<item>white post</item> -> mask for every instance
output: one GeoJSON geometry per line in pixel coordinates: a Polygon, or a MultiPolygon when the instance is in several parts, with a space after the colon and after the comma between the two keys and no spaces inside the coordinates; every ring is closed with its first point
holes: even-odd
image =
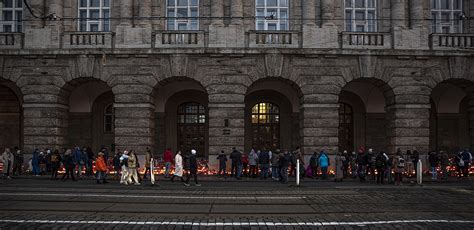
{"type": "Polygon", "coordinates": [[[420,159],[417,164],[417,182],[420,186],[422,183],[422,162],[420,159]]]}
{"type": "Polygon", "coordinates": [[[296,185],[299,186],[300,182],[300,161],[301,160],[297,159],[296,170],[296,185]]]}
{"type": "Polygon", "coordinates": [[[151,158],[150,163],[150,176],[151,184],[154,185],[155,183],[154,167],[154,160],[155,159],[151,158]]]}

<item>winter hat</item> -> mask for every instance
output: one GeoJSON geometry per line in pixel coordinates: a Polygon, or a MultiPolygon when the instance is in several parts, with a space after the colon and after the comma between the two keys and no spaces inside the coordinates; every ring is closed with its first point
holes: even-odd
{"type": "Polygon", "coordinates": [[[196,150],[192,149],[191,152],[192,155],[196,155],[196,150]]]}

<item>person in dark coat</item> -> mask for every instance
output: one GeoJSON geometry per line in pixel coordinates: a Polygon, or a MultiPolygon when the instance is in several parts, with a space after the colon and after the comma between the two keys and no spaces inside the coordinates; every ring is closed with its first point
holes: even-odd
{"type": "Polygon", "coordinates": [[[315,151],[311,157],[310,160],[310,166],[312,169],[312,177],[315,178],[316,178],[318,174],[319,158],[318,152],[315,151]]]}
{"type": "Polygon", "coordinates": [[[52,174],[51,178],[52,180],[56,180],[58,175],[58,171],[60,167],[60,164],[62,160],[60,153],[59,155],[59,150],[56,149],[52,154],[51,157],[51,166],[52,174]]]}
{"type": "Polygon", "coordinates": [[[232,162],[231,169],[231,175],[235,177],[235,178],[239,180],[241,179],[242,165],[242,153],[235,148],[234,146],[231,155],[230,153],[231,164],[232,162]]]}
{"type": "Polygon", "coordinates": [[[429,154],[428,159],[430,165],[430,169],[432,176],[432,178],[430,178],[434,181],[437,180],[437,169],[439,160],[436,152],[435,151],[431,151],[429,154]]]}
{"type": "Polygon", "coordinates": [[[384,184],[385,173],[387,169],[387,163],[389,159],[387,155],[382,150],[376,157],[375,161],[375,165],[377,172],[377,184],[384,184]]]}
{"type": "Polygon", "coordinates": [[[283,154],[283,155],[280,156],[280,161],[279,159],[281,172],[280,174],[281,178],[281,182],[285,184],[288,183],[288,169],[292,161],[292,157],[288,150],[285,150],[283,154]]]}
{"type": "Polygon", "coordinates": [[[260,154],[258,158],[258,162],[260,166],[260,179],[265,180],[268,178],[268,174],[269,168],[270,159],[269,152],[264,149],[260,154]]]}
{"type": "Polygon", "coordinates": [[[226,155],[225,154],[223,149],[220,154],[219,154],[217,158],[219,161],[219,167],[218,176],[224,175],[222,176],[226,177],[226,173],[227,161],[228,160],[226,155]]]}
{"type": "Polygon", "coordinates": [[[365,177],[367,162],[367,156],[364,150],[366,150],[362,147],[360,147],[358,151],[358,154],[356,160],[358,171],[357,173],[361,182],[365,182],[365,177]]]}
{"type": "Polygon", "coordinates": [[[198,183],[197,172],[198,167],[196,155],[196,150],[192,149],[191,152],[191,154],[189,158],[189,174],[187,174],[187,178],[185,184],[185,186],[190,186],[189,181],[191,177],[193,177],[195,182],[195,185],[198,186],[198,187],[202,185],[198,183]]]}
{"type": "Polygon", "coordinates": [[[72,181],[76,181],[74,174],[75,165],[74,156],[73,157],[72,152],[69,148],[65,153],[64,155],[63,164],[66,172],[63,175],[61,180],[64,181],[70,178],[71,176],[72,181]]]}

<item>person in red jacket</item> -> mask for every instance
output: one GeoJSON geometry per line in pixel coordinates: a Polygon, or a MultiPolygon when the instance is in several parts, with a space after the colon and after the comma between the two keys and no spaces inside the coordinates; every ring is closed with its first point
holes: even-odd
{"type": "Polygon", "coordinates": [[[104,153],[100,152],[99,152],[95,162],[95,166],[97,173],[97,183],[99,184],[104,183],[108,183],[105,178],[107,168],[104,157],[104,153]],[[101,181],[102,179],[102,183],[101,181]]]}
{"type": "Polygon", "coordinates": [[[168,147],[164,153],[163,160],[165,164],[165,178],[170,178],[170,170],[173,159],[173,154],[170,148],[169,149],[168,147]]]}

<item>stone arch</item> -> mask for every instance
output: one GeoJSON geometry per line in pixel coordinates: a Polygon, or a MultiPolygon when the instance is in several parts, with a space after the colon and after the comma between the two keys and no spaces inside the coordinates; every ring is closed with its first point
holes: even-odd
{"type": "Polygon", "coordinates": [[[0,130],[3,130],[0,134],[0,151],[2,151],[6,148],[10,148],[13,152],[13,147],[18,147],[23,150],[23,106],[22,108],[23,102],[22,95],[19,87],[17,87],[15,83],[9,80],[4,79],[0,79],[0,130]]]}
{"type": "MultiPolygon", "coordinates": [[[[279,146],[273,148],[288,149],[294,149],[300,145],[299,123],[300,117],[300,109],[301,99],[303,94],[297,84],[290,80],[283,78],[263,78],[256,81],[247,88],[245,95],[245,113],[244,117],[245,127],[245,131],[244,149],[247,153],[255,145],[254,143],[258,137],[254,135],[259,135],[264,136],[257,129],[268,129],[268,127],[260,127],[251,119],[252,115],[252,108],[259,103],[271,103],[279,107],[279,134],[268,135],[269,136],[278,137],[279,146]]],[[[267,149],[273,151],[276,149],[267,149]]]]}
{"type": "Polygon", "coordinates": [[[432,104],[430,111],[430,149],[435,150],[442,150],[454,153],[465,148],[474,148],[474,115],[473,111],[474,101],[474,82],[466,79],[453,78],[439,82],[432,89],[430,97],[432,104]]]}
{"type": "MultiPolygon", "coordinates": [[[[174,152],[178,150],[179,145],[182,141],[183,136],[178,135],[183,133],[181,128],[197,128],[192,126],[192,124],[184,125],[178,122],[178,108],[185,103],[197,103],[203,106],[205,110],[205,114],[206,118],[204,126],[204,145],[199,148],[203,149],[204,153],[198,152],[198,156],[205,157],[209,155],[209,110],[208,106],[209,102],[209,97],[206,88],[198,81],[194,79],[186,77],[173,77],[171,78],[167,78],[161,81],[156,85],[154,90],[155,120],[155,148],[159,153],[163,153],[166,148],[171,148],[174,152]]],[[[184,148],[182,151],[186,151],[184,148]]]]}
{"type": "MultiPolygon", "coordinates": [[[[353,145],[351,150],[356,150],[359,146],[363,146],[367,148],[372,148],[376,151],[387,150],[389,145],[389,138],[387,130],[379,127],[388,127],[391,111],[390,107],[395,106],[395,95],[393,90],[387,83],[380,79],[376,78],[358,78],[346,83],[341,89],[339,96],[339,102],[348,103],[354,110],[352,115],[353,123],[353,128],[352,139],[353,145]]],[[[340,135],[339,142],[348,142],[348,140],[342,140],[340,135]]],[[[340,122],[339,130],[342,127],[340,122]]]]}
{"type": "Polygon", "coordinates": [[[115,145],[114,130],[111,132],[103,130],[104,123],[103,116],[103,111],[106,106],[115,101],[113,89],[107,83],[97,78],[87,77],[89,78],[77,78],[68,82],[61,88],[59,96],[59,104],[67,108],[63,118],[65,126],[66,137],[65,144],[70,147],[76,146],[85,147],[91,147],[93,151],[99,151],[103,146],[112,151],[115,145]]]}

